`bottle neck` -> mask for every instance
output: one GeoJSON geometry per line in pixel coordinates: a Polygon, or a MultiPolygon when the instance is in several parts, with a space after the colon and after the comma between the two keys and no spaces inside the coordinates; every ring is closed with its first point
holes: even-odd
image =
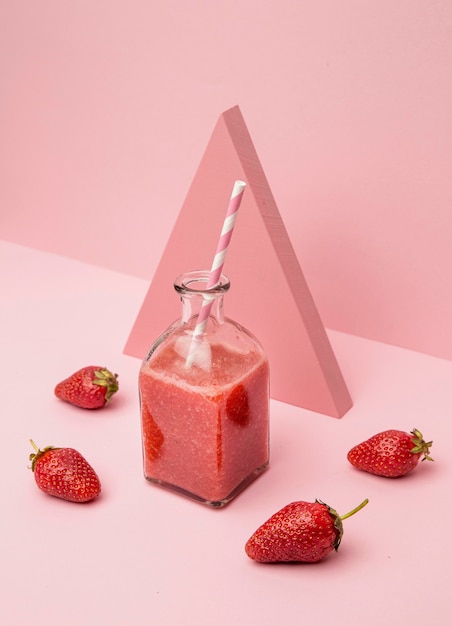
{"type": "Polygon", "coordinates": [[[222,274],[219,281],[214,287],[207,288],[209,277],[209,272],[200,270],[186,273],[178,277],[174,284],[175,291],[180,295],[182,306],[182,323],[187,324],[191,323],[196,324],[196,320],[203,306],[210,305],[209,318],[213,319],[217,324],[222,324],[224,320],[223,299],[225,293],[229,290],[230,284],[228,277],[222,274]]]}

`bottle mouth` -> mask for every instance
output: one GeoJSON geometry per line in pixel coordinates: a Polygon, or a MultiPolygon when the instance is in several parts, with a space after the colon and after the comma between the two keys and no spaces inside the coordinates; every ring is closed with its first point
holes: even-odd
{"type": "Polygon", "coordinates": [[[174,287],[177,292],[185,295],[190,294],[196,295],[197,294],[221,295],[228,291],[230,287],[230,280],[225,274],[221,274],[219,280],[216,284],[209,288],[207,286],[209,279],[211,273],[207,270],[196,270],[179,275],[174,282],[174,287]]]}

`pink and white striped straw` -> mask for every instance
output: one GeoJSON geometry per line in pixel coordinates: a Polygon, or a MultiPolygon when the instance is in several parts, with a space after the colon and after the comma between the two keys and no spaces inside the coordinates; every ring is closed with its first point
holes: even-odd
{"type": "MultiPolygon", "coordinates": [[[[246,185],[244,181],[236,180],[234,185],[227,210],[219,240],[206,287],[206,291],[213,287],[219,282],[231,238],[246,185]]],[[[193,362],[197,347],[203,334],[204,334],[210,312],[214,301],[206,296],[200,310],[187,357],[186,362],[187,367],[191,366],[193,362]]]]}

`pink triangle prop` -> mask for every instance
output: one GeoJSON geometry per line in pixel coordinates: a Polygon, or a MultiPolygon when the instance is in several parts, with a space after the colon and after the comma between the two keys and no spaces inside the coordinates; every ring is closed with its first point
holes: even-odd
{"type": "Polygon", "coordinates": [[[151,344],[180,314],[180,302],[173,288],[174,279],[181,273],[196,269],[209,269],[234,181],[242,178],[247,184],[225,264],[225,272],[231,280],[231,288],[225,299],[225,314],[243,325],[259,338],[270,360],[272,398],[334,417],[342,417],[353,404],[312,297],[260,163],[240,110],[237,106],[223,112],[216,125],[125,347],[125,354],[143,358],[151,344]]]}

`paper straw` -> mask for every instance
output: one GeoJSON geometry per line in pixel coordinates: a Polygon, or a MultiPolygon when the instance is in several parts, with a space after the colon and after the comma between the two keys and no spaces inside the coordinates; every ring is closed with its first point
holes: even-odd
{"type": "MultiPolygon", "coordinates": [[[[221,232],[213,262],[211,268],[206,288],[207,291],[216,285],[220,279],[229,245],[246,185],[244,181],[236,180],[234,185],[221,232]]],[[[208,294],[206,294],[196,323],[186,362],[187,367],[192,365],[197,348],[201,338],[205,331],[208,319],[213,303],[213,299],[209,299],[208,294]]]]}

